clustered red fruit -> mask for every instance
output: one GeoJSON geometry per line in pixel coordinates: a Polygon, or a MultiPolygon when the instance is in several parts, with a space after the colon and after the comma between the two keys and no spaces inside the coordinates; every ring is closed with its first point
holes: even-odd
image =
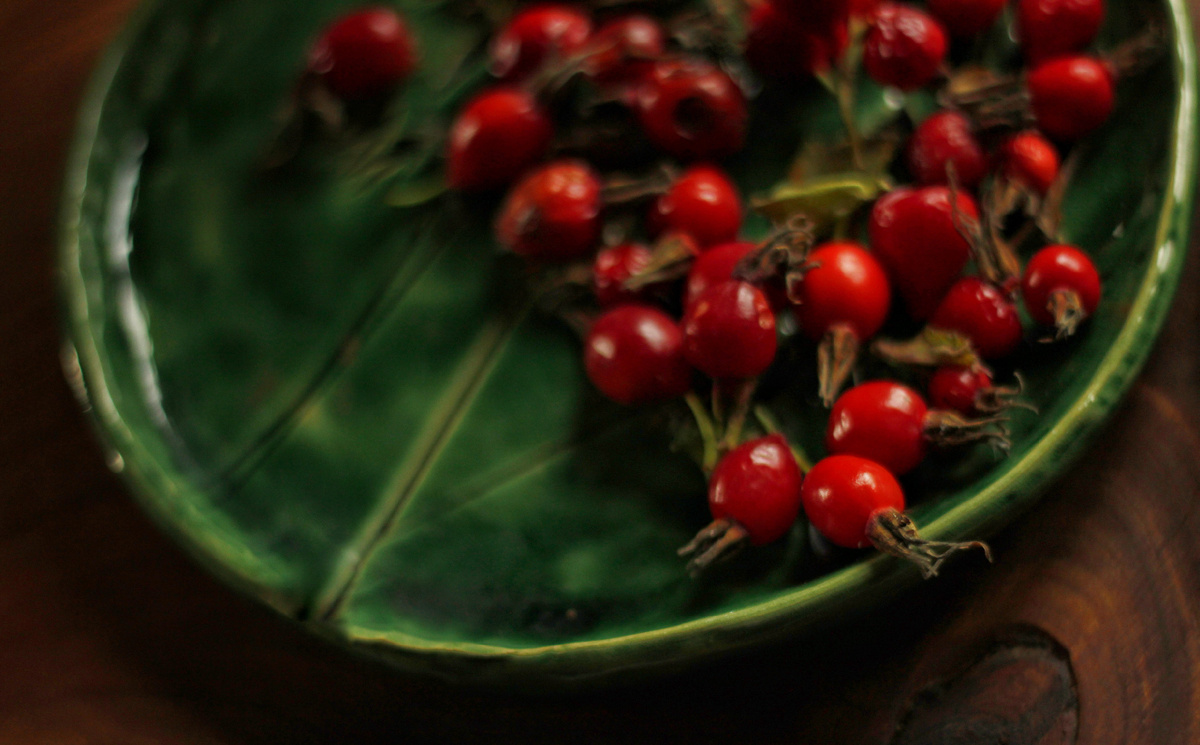
{"type": "MultiPolygon", "coordinates": [[[[1059,150],[1102,127],[1114,107],[1115,66],[1087,50],[1103,20],[1103,0],[1015,0],[1015,25],[1026,69],[1006,82],[987,81],[972,99],[956,80],[950,39],[972,39],[996,27],[1006,0],[929,0],[923,8],[894,0],[762,0],[748,5],[744,39],[695,42],[696,22],[556,3],[525,5],[491,35],[486,64],[496,81],[468,97],[450,124],[445,148],[445,183],[457,193],[494,193],[496,242],[559,284],[585,285],[584,301],[566,314],[583,331],[583,369],[603,396],[628,407],[685,399],[695,419],[713,522],[680,551],[698,572],[745,544],[762,545],[784,537],[801,513],[828,542],[848,548],[873,546],[914,561],[932,575],[949,552],[976,545],[922,541],[905,512],[900,477],[919,467],[933,449],[986,441],[1003,449],[1007,442],[1004,411],[1021,389],[997,385],[989,363],[1013,360],[1031,334],[1023,326],[1018,300],[1036,325],[1073,334],[1100,308],[1101,276],[1084,251],[1050,236],[1034,254],[1027,234],[1012,230],[1011,222],[1047,202],[1064,179],[1059,150]],[[761,241],[744,236],[747,200],[723,162],[744,149],[759,83],[797,96],[795,83],[815,76],[835,93],[856,170],[863,171],[862,141],[852,119],[854,85],[849,76],[861,50],[861,67],[876,82],[905,93],[945,83],[944,108],[917,121],[891,172],[911,182],[883,187],[863,208],[822,223],[821,215],[798,206],[761,241]],[[802,461],[767,417],[751,421],[759,377],[780,368],[784,349],[792,357],[815,347],[820,396],[830,410],[823,446],[828,454],[804,475],[802,461]],[[889,378],[850,384],[866,351],[906,369],[905,383],[889,378]],[[613,151],[654,152],[655,163],[634,174],[615,171],[613,151]],[[885,329],[926,324],[907,342],[878,338],[885,329]],[[619,111],[617,127],[599,136],[594,110],[619,111]],[[1032,255],[1023,268],[1008,237],[1016,232],[1032,255]],[[742,61],[761,79],[748,84],[742,61]]],[[[334,21],[314,45],[306,79],[314,78],[345,103],[393,95],[416,72],[416,43],[394,10],[366,9],[334,21]]],[[[723,34],[730,24],[701,24],[708,34],[723,34]]]]}

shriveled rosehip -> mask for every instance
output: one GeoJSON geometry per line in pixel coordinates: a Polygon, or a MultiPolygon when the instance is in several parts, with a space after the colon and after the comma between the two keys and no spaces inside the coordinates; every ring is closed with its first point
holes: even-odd
{"type": "Polygon", "coordinates": [[[970,548],[980,548],[990,561],[990,552],[985,544],[975,541],[956,543],[927,541],[920,537],[911,519],[904,515],[905,499],[899,483],[883,466],[868,459],[847,455],[834,455],[820,461],[807,473],[801,488],[801,501],[811,525],[832,543],[848,548],[865,548],[872,545],[879,550],[915,563],[926,578],[936,575],[943,562],[953,553],[970,548]]]}
{"type": "Polygon", "coordinates": [[[987,173],[988,167],[985,152],[975,136],[970,120],[959,111],[945,110],[931,115],[918,126],[909,142],[907,153],[907,164],[916,181],[922,184],[948,184],[951,165],[957,183],[961,188],[974,189],[987,173]]]}
{"type": "Polygon", "coordinates": [[[914,7],[899,3],[882,2],[875,13],[873,23],[864,40],[863,63],[867,72],[876,82],[906,91],[918,89],[930,83],[939,75],[947,50],[948,44],[945,32],[938,21],[926,13],[914,7]]]}
{"type": "Polygon", "coordinates": [[[595,245],[600,232],[601,182],[594,172],[582,161],[567,160],[550,163],[528,174],[515,185],[506,198],[497,216],[496,232],[501,244],[518,255],[541,260],[558,261],[573,259],[587,254],[595,245]]]}
{"type": "Polygon", "coordinates": [[[848,42],[846,23],[833,23],[822,26],[797,20],[779,9],[776,3],[765,2],[752,7],[750,14],[744,55],[751,68],[764,77],[772,80],[795,81],[829,69],[842,53],[848,42]]]}
{"type": "Polygon", "coordinates": [[[940,20],[951,35],[957,38],[968,39],[981,35],[994,25],[1002,12],[1007,0],[928,0],[927,5],[930,13],[940,20]]]}
{"type": "Polygon", "coordinates": [[[1044,195],[1049,189],[1058,175],[1060,164],[1058,152],[1054,145],[1037,131],[1025,131],[1012,136],[1004,142],[1000,149],[1000,168],[1005,177],[1012,181],[1021,183],[1035,192],[1044,195]]]}
{"type": "Polygon", "coordinates": [[[1114,81],[1110,69],[1098,59],[1084,56],[1070,56],[1054,58],[1035,67],[1028,75],[1027,81],[1032,111],[1039,129],[1054,139],[1069,142],[1077,140],[1097,129],[1106,122],[1114,106],[1114,81]]]}
{"type": "Polygon", "coordinates": [[[930,445],[954,445],[985,441],[1007,445],[1004,431],[993,428],[999,421],[995,419],[968,420],[951,411],[930,408],[918,392],[909,387],[893,381],[871,381],[847,390],[834,403],[825,436],[826,450],[832,454],[849,454],[867,458],[881,464],[897,476],[907,473],[923,461],[930,445]]]}
{"type": "Polygon", "coordinates": [[[603,250],[598,253],[593,265],[593,289],[595,297],[601,306],[607,307],[624,302],[629,302],[639,299],[643,293],[625,288],[624,283],[632,276],[645,269],[651,263],[652,253],[647,246],[635,243],[628,243],[603,250]]]}
{"type": "Polygon", "coordinates": [[[584,363],[589,380],[610,399],[625,405],[644,404],[678,397],[687,392],[691,384],[691,370],[682,353],[682,335],[676,322],[660,310],[647,306],[630,304],[617,307],[607,312],[594,322],[585,341],[584,363]]]}
{"type": "Polygon", "coordinates": [[[777,433],[741,444],[725,455],[715,467],[709,481],[708,504],[714,520],[687,545],[680,549],[679,555],[692,557],[688,569],[694,574],[737,551],[746,543],[757,546],[770,543],[784,537],[794,523],[800,511],[802,474],[785,438],[777,433]]]}
{"type": "Polygon", "coordinates": [[[358,101],[386,95],[408,79],[414,70],[417,59],[416,45],[404,20],[392,8],[372,7],[350,13],[339,18],[323,32],[309,53],[308,72],[319,77],[332,94],[345,101],[358,101]]]}
{"type": "Polygon", "coordinates": [[[553,134],[553,128],[549,117],[532,94],[520,88],[500,87],[482,92],[469,101],[453,123],[449,135],[447,157],[447,177],[450,187],[461,190],[485,190],[508,185],[545,154],[553,134]]]}
{"type": "Polygon", "coordinates": [[[866,548],[872,546],[867,534],[868,523],[875,514],[887,509],[903,511],[906,505],[903,492],[894,475],[881,465],[864,458],[851,455],[832,455],[816,463],[806,476],[801,488],[802,505],[809,521],[823,536],[836,545],[847,548],[866,548]]]}
{"type": "Polygon", "coordinates": [[[728,75],[713,65],[697,58],[682,58],[657,62],[639,87],[636,97],[636,108],[639,120],[648,139],[656,146],[671,155],[685,160],[718,159],[740,150],[744,143],[748,119],[748,111],[743,93],[728,75]]]}
{"type": "Polygon", "coordinates": [[[966,417],[978,416],[981,412],[977,406],[979,393],[993,387],[993,379],[986,370],[957,365],[945,365],[938,368],[931,377],[928,385],[929,401],[934,407],[955,411],[966,417]]]}
{"type": "Polygon", "coordinates": [[[777,347],[775,316],[765,295],[753,285],[744,281],[731,280],[709,288],[687,308],[682,322],[685,358],[696,368],[715,379],[749,379],[760,375],[773,361],[777,347]]]}
{"type": "Polygon", "coordinates": [[[930,315],[959,276],[970,257],[971,246],[959,231],[958,223],[964,219],[977,220],[979,215],[975,201],[966,193],[958,191],[954,200],[946,186],[929,186],[918,189],[899,187],[876,201],[870,217],[869,231],[873,253],[884,266],[913,317],[921,321],[930,315]]]}
{"type": "Polygon", "coordinates": [[[557,4],[540,4],[527,7],[513,16],[492,40],[489,48],[490,70],[496,77],[509,82],[518,82],[528,77],[551,59],[564,58],[582,49],[592,34],[591,20],[586,13],[569,5],[557,4]]]}
{"type": "Polygon", "coordinates": [[[703,292],[713,286],[733,279],[733,272],[741,261],[758,248],[754,242],[737,241],[723,244],[710,248],[697,256],[690,268],[685,287],[684,306],[689,308],[703,292]]]}
{"type": "Polygon", "coordinates": [[[1017,307],[1007,295],[995,286],[976,277],[967,277],[956,282],[949,290],[930,319],[930,325],[943,329],[957,332],[970,339],[976,352],[985,359],[991,360],[1004,358],[1013,353],[1020,344],[1023,332],[1017,307]]]}
{"type": "Polygon", "coordinates": [[[592,51],[588,66],[590,74],[602,83],[631,82],[647,73],[651,61],[663,55],[666,45],[665,34],[661,25],[652,17],[640,13],[613,19],[603,24],[591,38],[588,47],[592,51]]]}
{"type": "Polygon", "coordinates": [[[740,229],[743,217],[742,203],[737,188],[722,170],[708,165],[696,165],[687,169],[653,204],[648,219],[648,227],[654,235],[670,231],[677,231],[690,235],[702,249],[720,243],[732,241],[740,229]]]}
{"type": "Polygon", "coordinates": [[[1101,300],[1101,281],[1099,273],[1091,259],[1076,247],[1060,244],[1048,246],[1034,255],[1026,265],[1021,286],[1025,306],[1031,317],[1039,324],[1056,327],[1060,337],[1074,333],[1080,323],[1094,314],[1101,300]]]}
{"type": "Polygon", "coordinates": [[[1027,61],[1035,64],[1053,57],[1080,51],[1094,39],[1100,29],[1104,15],[1104,0],[1018,0],[1016,7],[1017,34],[1027,61]]]}

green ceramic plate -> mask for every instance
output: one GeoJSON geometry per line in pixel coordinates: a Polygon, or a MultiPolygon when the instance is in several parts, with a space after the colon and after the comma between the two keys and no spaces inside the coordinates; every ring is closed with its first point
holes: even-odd
{"type": "MultiPolygon", "coordinates": [[[[829,564],[814,559],[803,530],[696,582],[686,576],[674,550],[707,520],[701,476],[686,459],[670,454],[657,413],[630,413],[602,402],[582,380],[576,342],[556,323],[512,310],[510,267],[489,240],[487,206],[445,199],[407,206],[437,163],[432,134],[481,78],[476,50],[482,32],[438,1],[397,0],[422,40],[426,63],[406,92],[400,134],[409,141],[385,171],[372,173],[370,151],[307,152],[284,175],[264,176],[257,167],[311,38],[350,1],[175,0],[147,4],[103,63],[88,101],[68,180],[60,257],[68,327],[83,386],[114,463],[152,515],[218,574],[311,630],[402,666],[453,679],[562,684],[663,669],[801,632],[897,593],[917,580],[915,570],[867,552],[829,564]]],[[[1028,346],[1020,363],[1041,416],[1017,418],[1012,455],[998,462],[984,449],[964,459],[937,463],[908,481],[923,532],[935,539],[985,535],[1013,517],[1080,451],[1126,390],[1153,343],[1180,274],[1193,191],[1196,86],[1192,43],[1184,1],[1111,0],[1104,41],[1125,38],[1154,14],[1167,21],[1172,50],[1140,78],[1120,87],[1120,110],[1091,142],[1066,205],[1068,236],[1093,252],[1105,278],[1106,301],[1082,338],[1064,347],[1028,346]]],[[[730,166],[749,190],[780,178],[799,129],[826,134],[836,126],[830,107],[813,106],[752,136],[753,147],[730,166]]],[[[821,424],[785,417],[794,436],[817,451],[821,424]]],[[[879,116],[880,95],[866,95],[863,117],[879,116]]],[[[777,403],[803,395],[783,389],[777,403]]]]}

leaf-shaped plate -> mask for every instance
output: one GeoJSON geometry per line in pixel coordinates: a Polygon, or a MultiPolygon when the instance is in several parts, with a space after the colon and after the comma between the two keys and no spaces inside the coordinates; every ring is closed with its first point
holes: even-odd
{"type": "MultiPolygon", "coordinates": [[[[893,559],[863,553],[835,566],[814,559],[803,530],[697,582],[688,578],[674,552],[707,518],[700,473],[670,449],[656,413],[631,413],[600,401],[582,378],[576,343],[564,328],[512,305],[509,289],[516,282],[488,236],[488,204],[404,197],[429,192],[425,174],[438,155],[431,143],[465,93],[478,83],[480,29],[450,1],[395,0],[413,24],[425,50],[421,71],[405,92],[401,147],[383,175],[347,163],[379,163],[364,151],[312,155],[271,176],[259,167],[311,38],[350,1],[177,0],[146,4],[98,71],[67,180],[61,266],[73,363],[111,456],[148,510],[216,573],[317,632],[409,668],[453,679],[575,683],[682,664],[802,631],[901,591],[917,574],[893,559]]],[[[1120,92],[1120,107],[1105,130],[1091,139],[1066,205],[1066,233],[1093,253],[1105,278],[1106,301],[1082,337],[1064,347],[1028,345],[1020,363],[1042,415],[1017,420],[1011,456],[998,462],[985,451],[912,477],[917,519],[928,537],[983,536],[1020,512],[1084,445],[1127,388],[1153,343],[1179,275],[1193,190],[1196,88],[1191,35],[1183,1],[1112,0],[1103,40],[1122,39],[1155,14],[1169,20],[1171,52],[1120,92]]],[[[750,137],[753,148],[730,165],[749,191],[760,191],[783,176],[797,137],[777,129],[750,137]]],[[[833,112],[816,106],[795,121],[813,133],[836,129],[833,112]]],[[[820,426],[788,425],[817,449],[820,426]]],[[[804,398],[784,389],[780,401],[804,398]]]]}

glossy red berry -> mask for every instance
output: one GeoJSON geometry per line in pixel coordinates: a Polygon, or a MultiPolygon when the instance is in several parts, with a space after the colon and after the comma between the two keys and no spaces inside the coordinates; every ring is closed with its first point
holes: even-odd
{"type": "Polygon", "coordinates": [[[741,261],[757,249],[757,245],[753,242],[738,241],[722,244],[711,248],[698,255],[691,265],[685,287],[684,305],[689,308],[699,296],[710,287],[733,279],[733,273],[741,261]]]}
{"type": "Polygon", "coordinates": [[[676,322],[664,313],[652,307],[632,304],[617,307],[607,312],[594,322],[586,338],[584,357],[586,372],[590,381],[610,399],[625,405],[643,404],[679,397],[691,388],[691,371],[682,354],[682,335],[676,322]]]}
{"type": "Polygon", "coordinates": [[[744,54],[747,62],[759,75],[772,80],[796,81],[829,69],[842,53],[849,42],[845,23],[818,25],[801,21],[780,10],[776,3],[764,2],[753,7],[750,13],[744,54]]]}
{"type": "Polygon", "coordinates": [[[878,462],[898,477],[915,468],[925,457],[928,447],[925,431],[925,423],[928,407],[923,398],[914,390],[899,383],[888,381],[873,381],[861,384],[844,392],[834,403],[826,430],[825,443],[828,453],[857,455],[878,462]]]}
{"type": "Polygon", "coordinates": [[[1013,353],[1021,343],[1023,331],[1017,307],[1007,295],[995,286],[976,277],[967,277],[956,282],[949,290],[930,319],[930,325],[962,334],[971,340],[973,348],[982,358],[990,360],[1004,358],[1013,353]]]}
{"type": "Polygon", "coordinates": [[[748,379],[759,376],[773,361],[777,346],[775,316],[765,295],[753,285],[744,281],[731,280],[709,288],[687,308],[682,322],[685,356],[693,366],[715,379],[748,379]]]}
{"type": "Polygon", "coordinates": [[[884,2],[879,5],[874,15],[874,21],[864,40],[863,65],[868,73],[876,82],[906,91],[918,89],[932,82],[939,75],[947,50],[948,44],[945,32],[938,21],[920,9],[900,3],[884,2]]]}
{"type": "Polygon", "coordinates": [[[1020,183],[1040,194],[1045,194],[1050,188],[1058,174],[1060,166],[1058,151],[1052,143],[1036,131],[1025,131],[1012,136],[1004,142],[1000,149],[1000,168],[1005,177],[1012,181],[1020,183]]]}
{"type": "Polygon", "coordinates": [[[405,22],[394,10],[378,7],[359,10],[339,18],[324,31],[310,51],[308,71],[320,78],[331,93],[344,101],[357,101],[386,95],[409,78],[415,68],[417,59],[416,45],[405,22]]]}
{"type": "Polygon", "coordinates": [[[940,20],[950,34],[957,38],[970,39],[980,35],[989,30],[996,22],[1008,0],[928,0],[927,5],[930,13],[940,20]]]}
{"type": "Polygon", "coordinates": [[[591,54],[588,65],[589,73],[602,83],[631,82],[645,75],[653,61],[663,55],[666,46],[665,33],[661,25],[652,17],[640,14],[634,14],[613,19],[605,23],[596,31],[588,45],[591,54]]]}
{"type": "Polygon", "coordinates": [[[708,62],[694,58],[663,60],[655,64],[638,89],[635,107],[642,127],[648,139],[657,147],[669,154],[685,160],[718,159],[740,150],[744,143],[748,119],[748,111],[743,93],[727,74],[708,62]]]}
{"type": "Polygon", "coordinates": [[[1055,293],[1072,293],[1078,302],[1078,311],[1082,312],[1081,320],[1094,314],[1101,300],[1101,280],[1098,271],[1090,258],[1076,247],[1065,245],[1051,245],[1039,251],[1027,263],[1022,279],[1022,293],[1026,309],[1036,322],[1043,325],[1055,325],[1061,321],[1055,309],[1055,293]]]}
{"type": "Polygon", "coordinates": [[[506,198],[497,216],[496,231],[501,244],[518,255],[541,260],[559,261],[577,258],[591,252],[600,233],[601,182],[595,173],[582,161],[567,160],[550,163],[528,174],[515,185],[506,198]]]}
{"type": "Polygon", "coordinates": [[[954,411],[966,417],[977,416],[980,412],[977,405],[979,393],[993,387],[993,379],[986,370],[956,365],[945,365],[938,368],[931,377],[928,386],[929,402],[933,407],[954,411]]]}
{"type": "Polygon", "coordinates": [[[870,217],[869,231],[873,253],[884,266],[913,317],[922,320],[933,312],[945,294],[958,278],[970,257],[970,245],[960,232],[959,223],[964,219],[977,220],[979,214],[974,199],[960,190],[952,200],[950,190],[944,186],[930,186],[919,189],[898,188],[876,201],[870,217]]]}
{"type": "Polygon", "coordinates": [[[848,242],[830,242],[817,247],[808,255],[808,263],[814,267],[806,271],[794,293],[799,301],[796,312],[802,331],[812,340],[819,340],[835,325],[848,326],[858,340],[867,340],[874,336],[886,320],[891,300],[890,284],[883,268],[877,260],[860,245],[848,242]]]}
{"type": "Polygon", "coordinates": [[[1104,15],[1104,0],[1018,0],[1016,7],[1017,34],[1027,60],[1035,64],[1057,56],[1078,52],[1091,43],[1099,31],[1104,15]]]}
{"type": "Polygon", "coordinates": [[[868,532],[868,525],[875,516],[887,510],[902,512],[905,508],[905,497],[897,479],[885,467],[868,459],[851,455],[832,455],[816,463],[806,476],[801,487],[801,501],[808,520],[818,532],[835,545],[847,548],[866,548],[872,545],[868,532]]]}
{"type": "Polygon", "coordinates": [[[1027,82],[1032,109],[1038,128],[1053,139],[1069,142],[1077,140],[1097,129],[1106,122],[1114,106],[1114,85],[1112,73],[1106,64],[1095,58],[1083,56],[1071,56],[1054,58],[1035,67],[1028,75],[1027,82]]]}
{"type": "Polygon", "coordinates": [[[607,307],[620,303],[638,300],[644,293],[624,288],[624,283],[632,276],[645,269],[652,261],[652,252],[647,246],[635,243],[628,243],[605,249],[598,253],[593,265],[593,280],[592,284],[595,297],[601,306],[607,307]]]}
{"type": "Polygon", "coordinates": [[[592,33],[591,20],[586,13],[569,5],[555,4],[539,4],[525,8],[512,17],[492,40],[489,50],[491,73],[500,79],[515,82],[528,78],[547,61],[564,58],[584,48],[592,33]]]}
{"type": "Polygon", "coordinates": [[[796,521],[800,508],[800,493],[803,476],[783,435],[773,434],[743,444],[732,450],[719,461],[710,478],[708,496],[710,510],[714,520],[731,520],[746,530],[751,545],[764,545],[782,538],[796,521]]]}
{"type": "Polygon", "coordinates": [[[648,226],[652,234],[675,231],[690,235],[702,249],[717,244],[732,241],[737,235],[743,220],[742,202],[736,187],[722,170],[708,165],[696,165],[687,169],[652,205],[648,219],[648,226]]]}
{"type": "Polygon", "coordinates": [[[986,154],[975,136],[970,120],[959,111],[945,110],[929,116],[918,126],[909,142],[907,153],[907,162],[911,173],[919,184],[949,184],[949,166],[953,169],[954,177],[961,188],[974,189],[987,173],[988,167],[986,154]]]}
{"type": "Polygon", "coordinates": [[[553,127],[549,117],[531,93],[520,88],[501,87],[482,92],[469,101],[453,123],[449,135],[447,157],[447,177],[450,187],[461,190],[484,190],[508,185],[545,154],[553,134],[553,127]]]}

